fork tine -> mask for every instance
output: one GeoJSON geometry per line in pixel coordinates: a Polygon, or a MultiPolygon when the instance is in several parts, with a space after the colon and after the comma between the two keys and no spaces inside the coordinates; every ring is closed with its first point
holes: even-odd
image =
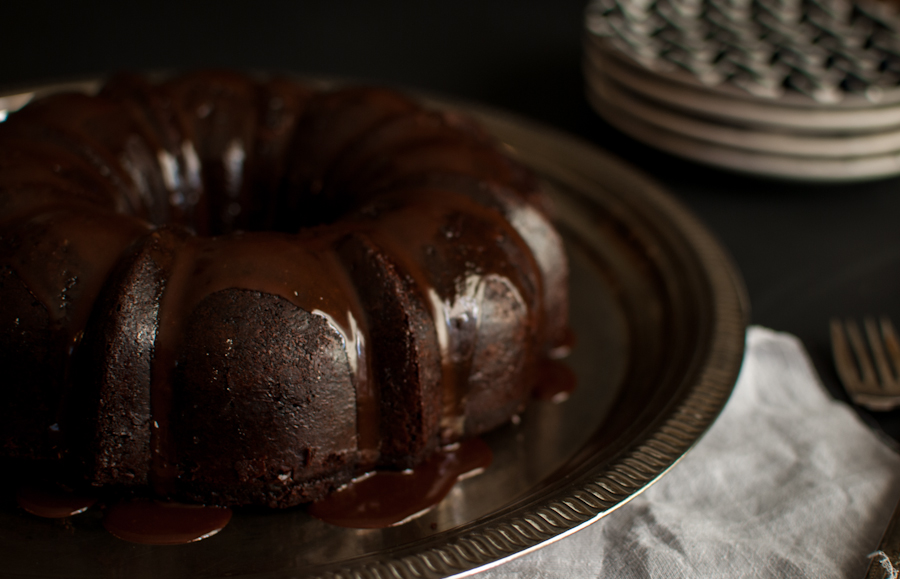
{"type": "Polygon", "coordinates": [[[888,411],[900,406],[900,340],[891,322],[886,316],[876,321],[875,317],[866,317],[864,321],[865,336],[856,322],[851,319],[843,320],[834,317],[830,322],[833,354],[836,369],[847,392],[854,403],[875,411],[888,411]]]}
{"type": "Polygon", "coordinates": [[[876,375],[872,360],[861,332],[859,326],[854,320],[846,320],[845,325],[847,336],[855,356],[861,375],[861,382],[865,385],[874,385],[876,382],[876,375]]]}
{"type": "Polygon", "coordinates": [[[893,371],[889,363],[885,350],[882,337],[878,325],[873,317],[866,317],[863,321],[869,347],[873,356],[879,379],[879,382],[885,390],[889,385],[893,385],[894,381],[893,371]]]}
{"type": "Polygon", "coordinates": [[[849,389],[857,389],[861,387],[862,379],[860,375],[849,344],[848,337],[841,320],[834,318],[830,321],[832,348],[835,365],[841,380],[849,389]]]}
{"type": "Polygon", "coordinates": [[[895,381],[900,386],[900,342],[891,320],[887,317],[883,317],[879,320],[885,348],[888,358],[892,364],[895,381]]]}

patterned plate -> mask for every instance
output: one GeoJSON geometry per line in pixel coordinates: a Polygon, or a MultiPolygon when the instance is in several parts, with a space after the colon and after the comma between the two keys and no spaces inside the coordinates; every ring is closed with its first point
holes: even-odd
{"type": "Polygon", "coordinates": [[[852,106],[849,98],[834,106],[825,105],[797,95],[793,99],[788,96],[778,99],[756,98],[741,90],[719,90],[685,81],[690,77],[683,73],[662,73],[647,70],[617,52],[596,45],[585,55],[585,76],[604,75],[637,95],[688,115],[704,118],[710,121],[774,131],[814,135],[854,134],[883,131],[893,128],[900,128],[900,104],[873,104],[867,101],[860,106],[852,106]]]}
{"type": "Polygon", "coordinates": [[[679,74],[686,82],[730,94],[743,94],[761,99],[784,99],[793,104],[805,103],[832,106],[842,102],[850,106],[900,102],[900,23],[892,4],[875,2],[852,3],[845,0],[593,0],[587,11],[586,23],[589,34],[649,70],[659,73],[679,74]]]}
{"type": "Polygon", "coordinates": [[[629,92],[615,81],[598,73],[587,76],[588,84],[597,101],[605,104],[597,109],[606,117],[624,112],[656,127],[691,138],[740,150],[792,157],[838,159],[892,155],[900,156],[900,127],[880,132],[859,134],[823,135],[813,136],[801,134],[761,130],[751,127],[721,122],[709,122],[701,117],[681,113],[629,92]]]}

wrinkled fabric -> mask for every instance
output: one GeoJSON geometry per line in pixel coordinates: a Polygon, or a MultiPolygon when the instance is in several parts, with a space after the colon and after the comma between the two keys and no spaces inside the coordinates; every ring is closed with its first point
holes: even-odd
{"type": "Polygon", "coordinates": [[[611,577],[631,579],[697,577],[798,578],[862,577],[900,494],[900,457],[887,447],[846,405],[831,398],[821,384],[800,342],[792,336],[753,326],[748,332],[745,360],[733,394],[721,416],[691,451],[654,485],[622,507],[579,532],[536,551],[477,575],[478,579],[583,578],[611,577]]]}

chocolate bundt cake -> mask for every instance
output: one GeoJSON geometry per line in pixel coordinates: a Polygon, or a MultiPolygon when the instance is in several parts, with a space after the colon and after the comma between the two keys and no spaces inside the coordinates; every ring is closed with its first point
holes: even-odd
{"type": "Polygon", "coordinates": [[[563,342],[567,331],[567,265],[561,241],[548,220],[538,180],[506,155],[475,122],[458,114],[432,111],[391,90],[358,87],[318,90],[281,78],[256,79],[229,72],[197,72],[155,83],[128,74],[112,78],[96,95],[58,94],[37,100],[0,123],[0,355],[4,373],[0,425],[1,454],[8,459],[58,462],[91,485],[153,490],[156,494],[216,504],[288,506],[315,499],[367,469],[414,466],[441,446],[494,429],[521,410],[534,384],[535,366],[563,342]]]}

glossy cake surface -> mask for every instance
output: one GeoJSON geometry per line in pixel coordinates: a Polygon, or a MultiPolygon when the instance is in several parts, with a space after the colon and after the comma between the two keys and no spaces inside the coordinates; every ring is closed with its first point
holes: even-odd
{"type": "Polygon", "coordinates": [[[60,463],[92,485],[151,490],[159,495],[223,505],[255,504],[282,507],[313,500],[365,470],[414,466],[443,445],[483,433],[509,420],[528,401],[539,362],[566,341],[568,267],[562,244],[547,215],[539,182],[467,117],[422,108],[416,101],[388,89],[357,87],[318,90],[280,78],[257,79],[229,72],[195,72],[158,83],[127,75],[112,78],[97,95],[59,94],[33,102],[0,125],[0,360],[7,370],[5,406],[0,411],[2,457],[60,463]]]}

